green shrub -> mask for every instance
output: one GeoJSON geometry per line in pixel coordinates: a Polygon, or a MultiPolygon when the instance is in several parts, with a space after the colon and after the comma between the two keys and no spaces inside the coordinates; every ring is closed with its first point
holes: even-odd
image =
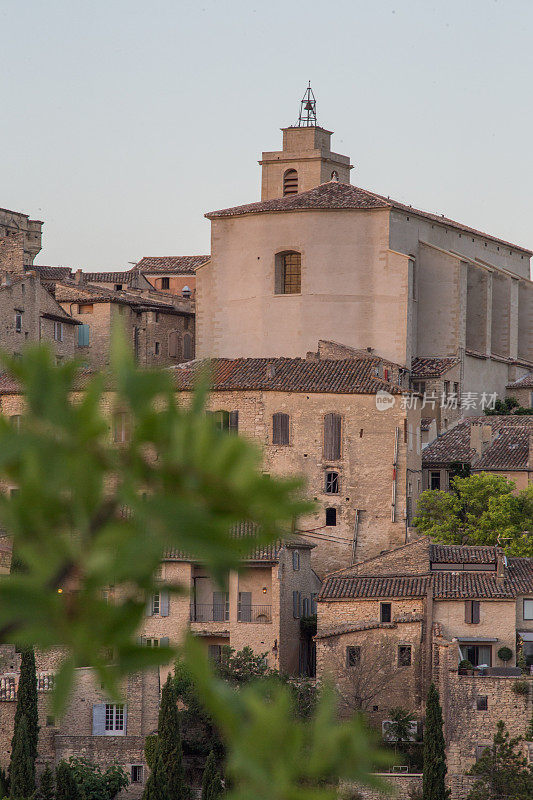
{"type": "Polygon", "coordinates": [[[464,670],[469,670],[473,669],[473,667],[472,663],[468,660],[464,659],[459,663],[458,668],[464,670]]]}
{"type": "Polygon", "coordinates": [[[154,767],[157,754],[158,738],[157,734],[153,734],[146,737],[144,751],[147,764],[152,771],[154,767]]]}
{"type": "Polygon", "coordinates": [[[516,680],[512,686],[512,691],[516,694],[522,696],[529,696],[529,683],[524,680],[516,680]]]}
{"type": "Polygon", "coordinates": [[[510,648],[506,647],[501,647],[498,651],[497,655],[502,661],[507,662],[511,660],[513,654],[510,648]]]}

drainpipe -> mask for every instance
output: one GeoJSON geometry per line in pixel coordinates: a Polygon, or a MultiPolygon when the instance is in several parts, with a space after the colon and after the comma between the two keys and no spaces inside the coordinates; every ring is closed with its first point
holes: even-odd
{"type": "Polygon", "coordinates": [[[398,451],[399,439],[399,428],[396,426],[395,433],[394,456],[393,462],[392,485],[391,515],[391,521],[396,522],[396,500],[397,478],[398,451]]]}
{"type": "Polygon", "coordinates": [[[356,562],[356,551],[358,535],[359,517],[359,509],[355,509],[355,513],[354,530],[354,534],[352,548],[352,564],[356,562]]]}

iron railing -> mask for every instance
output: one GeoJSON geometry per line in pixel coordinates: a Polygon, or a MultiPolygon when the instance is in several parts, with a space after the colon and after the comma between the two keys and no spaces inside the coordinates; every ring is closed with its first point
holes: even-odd
{"type": "Polygon", "coordinates": [[[271,623],[272,621],[271,605],[248,605],[238,604],[238,622],[257,623],[271,623]]]}
{"type": "Polygon", "coordinates": [[[190,607],[190,620],[193,622],[221,622],[229,620],[229,605],[226,603],[192,603],[190,607]]]}

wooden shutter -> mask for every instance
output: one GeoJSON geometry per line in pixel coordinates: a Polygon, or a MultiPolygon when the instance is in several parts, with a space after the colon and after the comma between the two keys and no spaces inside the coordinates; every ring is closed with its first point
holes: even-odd
{"type": "Polygon", "coordinates": [[[239,620],[242,622],[251,622],[252,610],[252,596],[251,592],[239,592],[239,620]]]}
{"type": "Polygon", "coordinates": [[[471,624],[473,620],[472,619],[473,614],[472,613],[473,609],[472,608],[472,601],[465,601],[465,622],[471,624]]]}
{"type": "Polygon", "coordinates": [[[273,415],[273,439],[272,437],[273,444],[282,445],[289,445],[289,421],[290,423],[289,415],[284,413],[278,412],[273,415]]]}
{"type": "Polygon", "coordinates": [[[93,705],[93,714],[92,731],[92,735],[105,735],[106,733],[105,725],[106,711],[106,705],[107,704],[103,703],[93,705]]]}
{"type": "Polygon", "coordinates": [[[145,646],[146,644],[146,637],[140,636],[138,637],[137,638],[137,642],[138,646],[145,646]]]}
{"type": "Polygon", "coordinates": [[[231,411],[229,414],[229,431],[234,433],[238,433],[239,417],[239,411],[231,411]]]}
{"type": "Polygon", "coordinates": [[[330,461],[340,459],[341,453],[341,418],[339,414],[331,413],[324,416],[324,459],[330,461]]]}
{"type": "Polygon", "coordinates": [[[160,646],[163,647],[169,647],[169,637],[161,637],[159,641],[160,646]]]}
{"type": "Polygon", "coordinates": [[[224,621],[226,618],[226,592],[215,591],[213,594],[213,621],[224,621]]]}
{"type": "Polygon", "coordinates": [[[472,620],[471,620],[473,624],[479,624],[480,620],[480,602],[476,600],[471,601],[472,611],[472,620]]]}
{"type": "Polygon", "coordinates": [[[123,707],[123,732],[122,730],[123,735],[127,735],[127,705],[124,704],[123,707]]]}
{"type": "Polygon", "coordinates": [[[145,614],[148,618],[149,617],[153,615],[153,595],[149,595],[147,599],[146,606],[145,614]]]}
{"type": "Polygon", "coordinates": [[[169,617],[169,592],[163,589],[160,593],[160,617],[169,617]]]}

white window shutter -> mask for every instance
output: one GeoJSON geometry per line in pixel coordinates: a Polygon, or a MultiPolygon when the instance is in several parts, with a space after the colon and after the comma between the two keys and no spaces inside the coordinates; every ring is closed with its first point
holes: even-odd
{"type": "Polygon", "coordinates": [[[127,709],[128,709],[127,705],[123,705],[123,735],[126,736],[127,734],[127,709]]]}
{"type": "Polygon", "coordinates": [[[160,646],[163,647],[169,647],[169,637],[161,637],[160,640],[160,646]]]}
{"type": "Polygon", "coordinates": [[[160,594],[160,613],[161,617],[169,617],[169,594],[167,590],[162,590],[160,594]]]}
{"type": "Polygon", "coordinates": [[[153,614],[153,596],[149,595],[147,599],[145,615],[148,616],[152,616],[153,614]]]}
{"type": "Polygon", "coordinates": [[[106,710],[106,704],[104,703],[93,705],[93,715],[92,734],[93,736],[106,734],[105,726],[106,710]]]}

